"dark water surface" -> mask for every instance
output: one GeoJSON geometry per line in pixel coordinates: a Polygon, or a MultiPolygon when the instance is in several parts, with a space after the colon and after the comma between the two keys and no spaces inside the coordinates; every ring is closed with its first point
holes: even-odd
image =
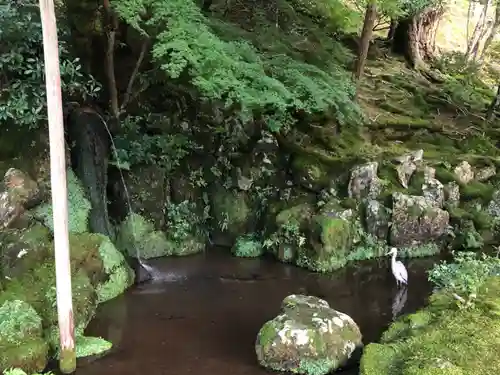
{"type": "MultiPolygon", "coordinates": [[[[327,300],[332,308],[348,314],[358,323],[363,334],[365,344],[377,340],[392,320],[392,307],[397,290],[390,268],[389,259],[361,263],[330,275],[320,275],[265,259],[243,259],[230,257],[227,250],[209,250],[206,254],[182,258],[167,258],[149,262],[167,279],[160,283],[144,284],[130,290],[126,294],[100,306],[96,317],[87,330],[88,334],[102,337],[113,342],[114,347],[108,355],[94,361],[79,361],[78,375],[185,375],[192,374],[215,375],[262,375],[270,373],[257,365],[254,345],[257,333],[264,323],[278,314],[282,299],[293,292],[318,296],[327,300]]],[[[436,259],[427,259],[405,261],[409,274],[407,301],[401,313],[412,312],[424,305],[430,292],[425,272],[436,259]]],[[[341,374],[358,374],[357,369],[348,369],[341,374]]]]}

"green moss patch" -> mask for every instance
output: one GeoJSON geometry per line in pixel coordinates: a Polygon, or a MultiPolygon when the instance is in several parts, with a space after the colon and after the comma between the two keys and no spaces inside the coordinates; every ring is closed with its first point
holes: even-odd
{"type": "Polygon", "coordinates": [[[361,361],[361,375],[449,374],[454,375],[462,374],[472,375],[495,374],[500,372],[500,358],[497,351],[500,346],[500,328],[498,324],[500,313],[500,277],[494,277],[484,284],[478,292],[477,299],[469,306],[461,306],[452,295],[444,291],[435,293],[432,297],[429,306],[417,313],[396,321],[384,335],[381,344],[371,344],[367,346],[361,361]]]}

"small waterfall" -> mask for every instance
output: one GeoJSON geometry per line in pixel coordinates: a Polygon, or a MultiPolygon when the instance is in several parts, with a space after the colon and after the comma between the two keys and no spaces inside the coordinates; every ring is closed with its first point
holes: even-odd
{"type": "MultiPolygon", "coordinates": [[[[151,277],[151,281],[158,281],[162,279],[162,275],[161,272],[145,262],[142,258],[138,248],[135,246],[136,257],[139,264],[142,267],[148,272],[151,277]]],[[[119,172],[121,181],[124,188],[124,191],[127,202],[128,207],[129,215],[133,214],[131,202],[130,195],[127,188],[124,176],[121,169],[117,168],[119,172]]],[[[114,156],[117,161],[119,160],[117,149],[112,135],[108,127],[106,122],[102,116],[98,114],[102,121],[108,134],[111,144],[111,148],[114,156]]],[[[135,233],[133,233],[133,234],[135,239],[135,233]]],[[[132,231],[134,228],[132,225],[132,231]]]]}

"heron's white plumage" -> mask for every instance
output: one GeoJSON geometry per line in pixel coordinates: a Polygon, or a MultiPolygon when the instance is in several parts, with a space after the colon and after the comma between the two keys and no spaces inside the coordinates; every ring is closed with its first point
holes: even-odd
{"type": "Polygon", "coordinates": [[[396,261],[397,252],[397,248],[392,248],[390,252],[388,254],[392,255],[391,265],[391,269],[394,276],[396,280],[398,285],[401,283],[407,285],[408,283],[408,274],[406,269],[403,263],[399,261],[396,261]]]}

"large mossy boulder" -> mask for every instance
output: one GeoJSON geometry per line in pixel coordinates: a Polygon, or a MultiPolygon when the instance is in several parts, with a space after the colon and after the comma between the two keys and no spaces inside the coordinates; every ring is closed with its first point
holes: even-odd
{"type": "Polygon", "coordinates": [[[384,334],[380,343],[369,344],[365,349],[361,361],[361,375],[479,375],[500,373],[500,358],[498,354],[500,346],[500,325],[498,324],[500,315],[500,277],[493,277],[480,288],[472,304],[463,304],[450,293],[444,291],[435,293],[430,300],[430,305],[416,313],[399,319],[384,334]]]}
{"type": "Polygon", "coordinates": [[[307,189],[318,192],[329,187],[332,183],[331,169],[315,157],[301,154],[298,154],[293,156],[291,167],[295,181],[299,185],[307,189]]]}
{"type": "Polygon", "coordinates": [[[37,313],[35,309],[27,303],[21,300],[8,300],[0,304],[0,373],[11,368],[21,368],[30,373],[40,372],[46,367],[49,348],[43,336],[42,318],[37,313]]]}
{"type": "Polygon", "coordinates": [[[258,334],[255,346],[257,357],[260,364],[267,368],[278,371],[289,371],[294,373],[314,375],[321,375],[329,373],[344,365],[356,349],[362,345],[362,337],[359,329],[355,322],[347,315],[331,308],[326,301],[313,296],[291,295],[282,300],[282,313],[275,318],[265,323],[258,334]]]}
{"type": "Polygon", "coordinates": [[[183,256],[190,255],[202,252],[205,247],[205,241],[200,232],[193,228],[167,228],[167,232],[157,231],[152,223],[136,213],[131,213],[119,226],[117,242],[117,247],[131,257],[136,258],[148,259],[166,256],[183,256]]]}

